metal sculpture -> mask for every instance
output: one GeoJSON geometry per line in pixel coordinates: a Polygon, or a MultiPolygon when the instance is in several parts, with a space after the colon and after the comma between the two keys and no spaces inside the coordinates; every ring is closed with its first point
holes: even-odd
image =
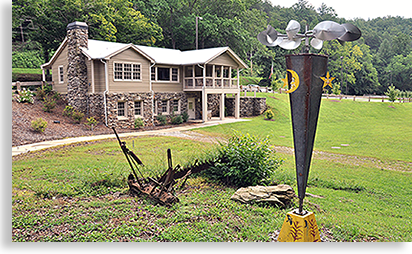
{"type": "Polygon", "coordinates": [[[361,37],[361,31],[355,26],[349,23],[341,24],[331,21],[323,21],[316,25],[312,30],[309,30],[307,25],[304,35],[299,33],[301,29],[300,23],[294,20],[291,20],[286,28],[286,34],[282,34],[276,31],[272,26],[268,25],[266,30],[259,33],[257,37],[260,43],[270,47],[277,46],[289,50],[293,50],[299,47],[302,41],[305,40],[305,52],[309,52],[309,38],[312,38],[310,45],[316,49],[320,50],[323,45],[323,41],[327,41],[336,39],[340,42],[351,41],[355,41],[361,37]]]}
{"type": "Polygon", "coordinates": [[[288,213],[279,236],[279,241],[320,241],[317,227],[312,229],[306,226],[301,231],[297,231],[296,225],[308,225],[308,222],[315,221],[314,214],[303,210],[303,200],[305,196],[316,131],[323,88],[327,85],[331,85],[332,79],[327,71],[328,56],[324,55],[309,53],[309,39],[311,39],[310,44],[313,48],[320,50],[323,45],[323,41],[327,41],[336,39],[342,44],[347,41],[355,41],[361,37],[361,31],[355,26],[351,24],[341,24],[331,21],[323,21],[316,25],[312,30],[309,30],[307,25],[304,34],[299,34],[301,27],[298,21],[291,20],[286,29],[286,34],[282,34],[276,31],[272,26],[268,25],[266,30],[259,33],[257,37],[260,43],[270,47],[277,46],[289,50],[293,50],[299,47],[304,40],[305,44],[303,51],[306,52],[301,54],[285,55],[287,75],[283,82],[289,87],[286,93],[289,93],[291,110],[297,182],[298,186],[299,207],[295,211],[288,213]],[[315,237],[307,237],[312,234],[315,237]],[[296,232],[301,232],[298,236],[296,232]]]}
{"type": "MultiPolygon", "coordinates": [[[[197,160],[190,166],[183,168],[178,164],[173,168],[171,150],[167,149],[167,154],[168,168],[161,176],[144,178],[139,168],[145,167],[142,162],[134,152],[127,148],[126,143],[127,142],[121,141],[114,127],[112,127],[115,135],[132,171],[128,178],[128,183],[131,195],[138,195],[142,194],[145,195],[157,203],[167,206],[171,206],[179,201],[175,194],[175,186],[180,186],[179,189],[183,188],[188,177],[192,174],[198,173],[215,165],[215,160],[208,160],[201,162],[197,160]],[[142,176],[138,177],[137,172],[142,176]]],[[[226,159],[220,158],[224,161],[226,159]]]]}

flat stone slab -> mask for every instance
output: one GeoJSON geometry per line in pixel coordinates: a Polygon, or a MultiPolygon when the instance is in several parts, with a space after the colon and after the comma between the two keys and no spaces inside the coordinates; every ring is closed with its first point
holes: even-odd
{"type": "Polygon", "coordinates": [[[292,200],[296,195],[292,187],[288,185],[280,184],[282,185],[270,186],[251,186],[238,189],[232,196],[231,199],[239,202],[247,204],[256,203],[267,203],[271,205],[277,205],[275,206],[285,207],[290,204],[292,200]]]}

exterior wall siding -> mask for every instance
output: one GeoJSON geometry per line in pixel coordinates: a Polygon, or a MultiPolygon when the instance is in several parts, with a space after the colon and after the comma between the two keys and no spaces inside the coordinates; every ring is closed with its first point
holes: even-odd
{"type": "Polygon", "coordinates": [[[68,66],[67,55],[67,44],[62,50],[60,55],[56,58],[56,60],[52,66],[52,79],[54,82],[53,89],[61,94],[67,94],[67,84],[68,80],[67,71],[68,66]],[[62,83],[59,82],[59,66],[63,66],[63,72],[64,82],[62,83]]]}
{"type": "Polygon", "coordinates": [[[128,49],[112,57],[108,62],[108,68],[109,92],[150,92],[150,63],[145,57],[141,55],[133,49],[128,49]],[[141,81],[120,81],[114,80],[114,62],[125,63],[136,63],[141,65],[141,81]]]}
{"type": "Polygon", "coordinates": [[[221,55],[220,56],[213,60],[209,63],[208,64],[220,65],[231,66],[235,68],[237,68],[240,66],[227,54],[229,53],[225,53],[221,55]]]}

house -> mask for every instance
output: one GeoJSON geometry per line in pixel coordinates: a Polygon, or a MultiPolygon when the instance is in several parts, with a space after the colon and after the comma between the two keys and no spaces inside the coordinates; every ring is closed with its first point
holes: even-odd
{"type": "MultiPolygon", "coordinates": [[[[68,104],[85,113],[103,119],[106,125],[127,128],[133,127],[136,118],[142,118],[146,126],[156,125],[156,116],[163,115],[170,116],[187,112],[189,119],[200,119],[208,122],[210,115],[219,116],[222,120],[227,113],[238,119],[241,115],[241,101],[239,85],[239,72],[248,66],[228,47],[223,47],[186,51],[103,41],[88,39],[88,27],[86,23],[77,21],[67,25],[67,36],[48,63],[41,66],[42,70],[52,69],[52,81],[53,89],[66,97],[68,104]]],[[[243,99],[249,108],[242,110],[247,114],[263,111],[259,109],[254,109],[261,101],[243,99]]]]}

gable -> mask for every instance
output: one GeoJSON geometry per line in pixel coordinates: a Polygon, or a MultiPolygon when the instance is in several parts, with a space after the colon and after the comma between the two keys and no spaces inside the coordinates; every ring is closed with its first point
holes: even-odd
{"type": "Polygon", "coordinates": [[[230,66],[236,68],[242,67],[226,52],[225,52],[208,63],[209,64],[219,65],[230,66]]]}
{"type": "Polygon", "coordinates": [[[132,62],[145,63],[149,63],[149,60],[144,56],[132,48],[129,48],[116,54],[111,56],[111,60],[113,61],[132,62]]]}

